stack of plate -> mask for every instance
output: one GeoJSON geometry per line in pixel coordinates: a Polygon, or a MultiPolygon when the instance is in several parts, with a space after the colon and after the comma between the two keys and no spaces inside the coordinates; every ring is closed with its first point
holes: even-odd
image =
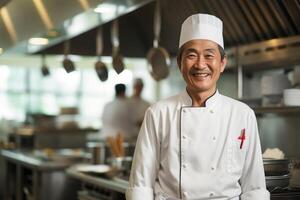
{"type": "Polygon", "coordinates": [[[288,106],[300,106],[300,89],[286,89],[285,88],[283,97],[284,101],[284,104],[288,106]]]}

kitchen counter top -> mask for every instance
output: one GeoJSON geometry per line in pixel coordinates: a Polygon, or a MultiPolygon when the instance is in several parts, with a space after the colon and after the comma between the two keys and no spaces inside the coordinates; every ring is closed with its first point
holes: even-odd
{"type": "Polygon", "coordinates": [[[1,150],[0,152],[3,157],[11,162],[17,163],[27,167],[39,170],[62,170],[70,166],[72,164],[69,162],[60,162],[48,160],[45,160],[36,156],[35,157],[32,151],[25,152],[27,151],[14,150],[1,150]]]}
{"type": "Polygon", "coordinates": [[[0,150],[0,154],[5,163],[5,182],[4,186],[5,190],[5,199],[9,199],[24,200],[24,188],[31,188],[31,191],[25,195],[30,195],[32,200],[51,200],[74,199],[76,198],[76,191],[80,186],[80,182],[75,180],[68,179],[65,174],[65,169],[74,164],[74,162],[80,162],[81,157],[75,156],[73,160],[72,159],[68,160],[67,149],[53,152],[52,157],[46,157],[43,155],[44,151],[35,150],[37,151],[13,150],[0,150]],[[73,187],[66,187],[66,184],[71,184],[73,187]],[[65,152],[65,157],[60,153],[65,152]],[[29,178],[31,181],[28,182],[29,178]]]}
{"type": "Polygon", "coordinates": [[[103,188],[109,189],[117,192],[124,193],[125,193],[126,190],[128,186],[128,181],[122,179],[117,177],[111,178],[107,178],[96,176],[90,175],[86,173],[83,173],[78,171],[76,166],[72,166],[66,170],[66,172],[68,175],[85,183],[88,183],[98,187],[103,188]]]}

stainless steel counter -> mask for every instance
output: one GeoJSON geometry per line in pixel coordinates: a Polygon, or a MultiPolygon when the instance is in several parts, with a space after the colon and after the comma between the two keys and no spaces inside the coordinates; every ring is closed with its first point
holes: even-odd
{"type": "Polygon", "coordinates": [[[64,170],[74,163],[61,161],[50,160],[44,159],[34,154],[33,151],[1,150],[0,154],[5,163],[5,173],[5,180],[4,199],[7,200],[13,199],[20,200],[24,199],[24,196],[27,196],[27,199],[38,200],[55,200],[72,199],[76,198],[77,191],[80,187],[80,182],[67,177],[64,170]]]}
{"type": "Polygon", "coordinates": [[[105,188],[110,190],[122,193],[126,193],[125,192],[128,186],[128,181],[116,177],[111,179],[94,176],[84,173],[80,172],[77,170],[77,166],[72,166],[66,170],[66,173],[70,176],[83,182],[84,183],[88,183],[101,188],[105,188]]]}
{"type": "Polygon", "coordinates": [[[41,170],[55,170],[64,169],[69,166],[70,166],[70,163],[64,162],[56,162],[43,160],[33,155],[33,153],[29,152],[20,151],[16,150],[1,150],[1,156],[2,156],[6,159],[12,162],[20,164],[30,168],[41,170]]]}

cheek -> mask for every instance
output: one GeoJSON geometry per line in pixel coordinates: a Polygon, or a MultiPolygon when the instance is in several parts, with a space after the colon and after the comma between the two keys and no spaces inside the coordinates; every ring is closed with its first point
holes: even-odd
{"type": "Polygon", "coordinates": [[[184,65],[182,65],[181,67],[181,71],[180,69],[182,75],[185,77],[188,76],[189,72],[189,68],[184,65]]]}

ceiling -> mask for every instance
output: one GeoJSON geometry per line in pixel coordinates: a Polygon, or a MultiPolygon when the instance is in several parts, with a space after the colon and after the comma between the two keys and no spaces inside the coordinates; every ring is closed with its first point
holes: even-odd
{"type": "MultiPolygon", "coordinates": [[[[161,0],[162,24],[160,45],[166,48],[171,55],[175,56],[177,52],[178,41],[179,37],[180,25],[186,17],[199,12],[213,14],[221,18],[224,23],[224,34],[225,48],[233,47],[278,38],[282,38],[300,35],[300,0],[161,0]]],[[[121,0],[100,1],[115,4],[126,2],[127,10],[118,14],[119,22],[120,46],[122,54],[126,57],[145,57],[153,43],[153,18],[155,5],[155,1],[151,0],[145,1],[121,0]]],[[[50,44],[35,50],[31,50],[30,53],[63,54],[63,41],[67,39],[71,39],[71,53],[81,55],[95,55],[96,49],[96,27],[102,25],[104,32],[104,55],[111,55],[111,38],[110,36],[111,22],[116,16],[109,19],[100,21],[92,26],[76,26],[81,30],[74,34],[64,35],[50,44]]],[[[13,42],[3,27],[3,19],[0,23],[0,44],[10,48],[14,51],[25,40],[34,35],[47,32],[48,29],[42,21],[36,22],[40,17],[33,4],[28,4],[29,0],[18,1],[14,0],[6,6],[11,11],[13,20],[19,37],[18,41],[13,42]],[[22,12],[12,12],[20,6],[22,6],[22,12]],[[32,24],[27,22],[32,20],[32,24]]],[[[76,16],[91,12],[91,8],[96,7],[100,2],[96,0],[86,0],[89,4],[89,9],[85,8],[80,4],[74,0],[44,0],[46,9],[47,9],[52,20],[54,29],[61,30],[62,25],[66,25],[66,21],[74,19],[76,16]]],[[[28,49],[23,50],[23,52],[29,52],[28,49]]]]}
{"type": "Polygon", "coordinates": [[[0,8],[6,5],[10,0],[0,0],[0,8]]]}

